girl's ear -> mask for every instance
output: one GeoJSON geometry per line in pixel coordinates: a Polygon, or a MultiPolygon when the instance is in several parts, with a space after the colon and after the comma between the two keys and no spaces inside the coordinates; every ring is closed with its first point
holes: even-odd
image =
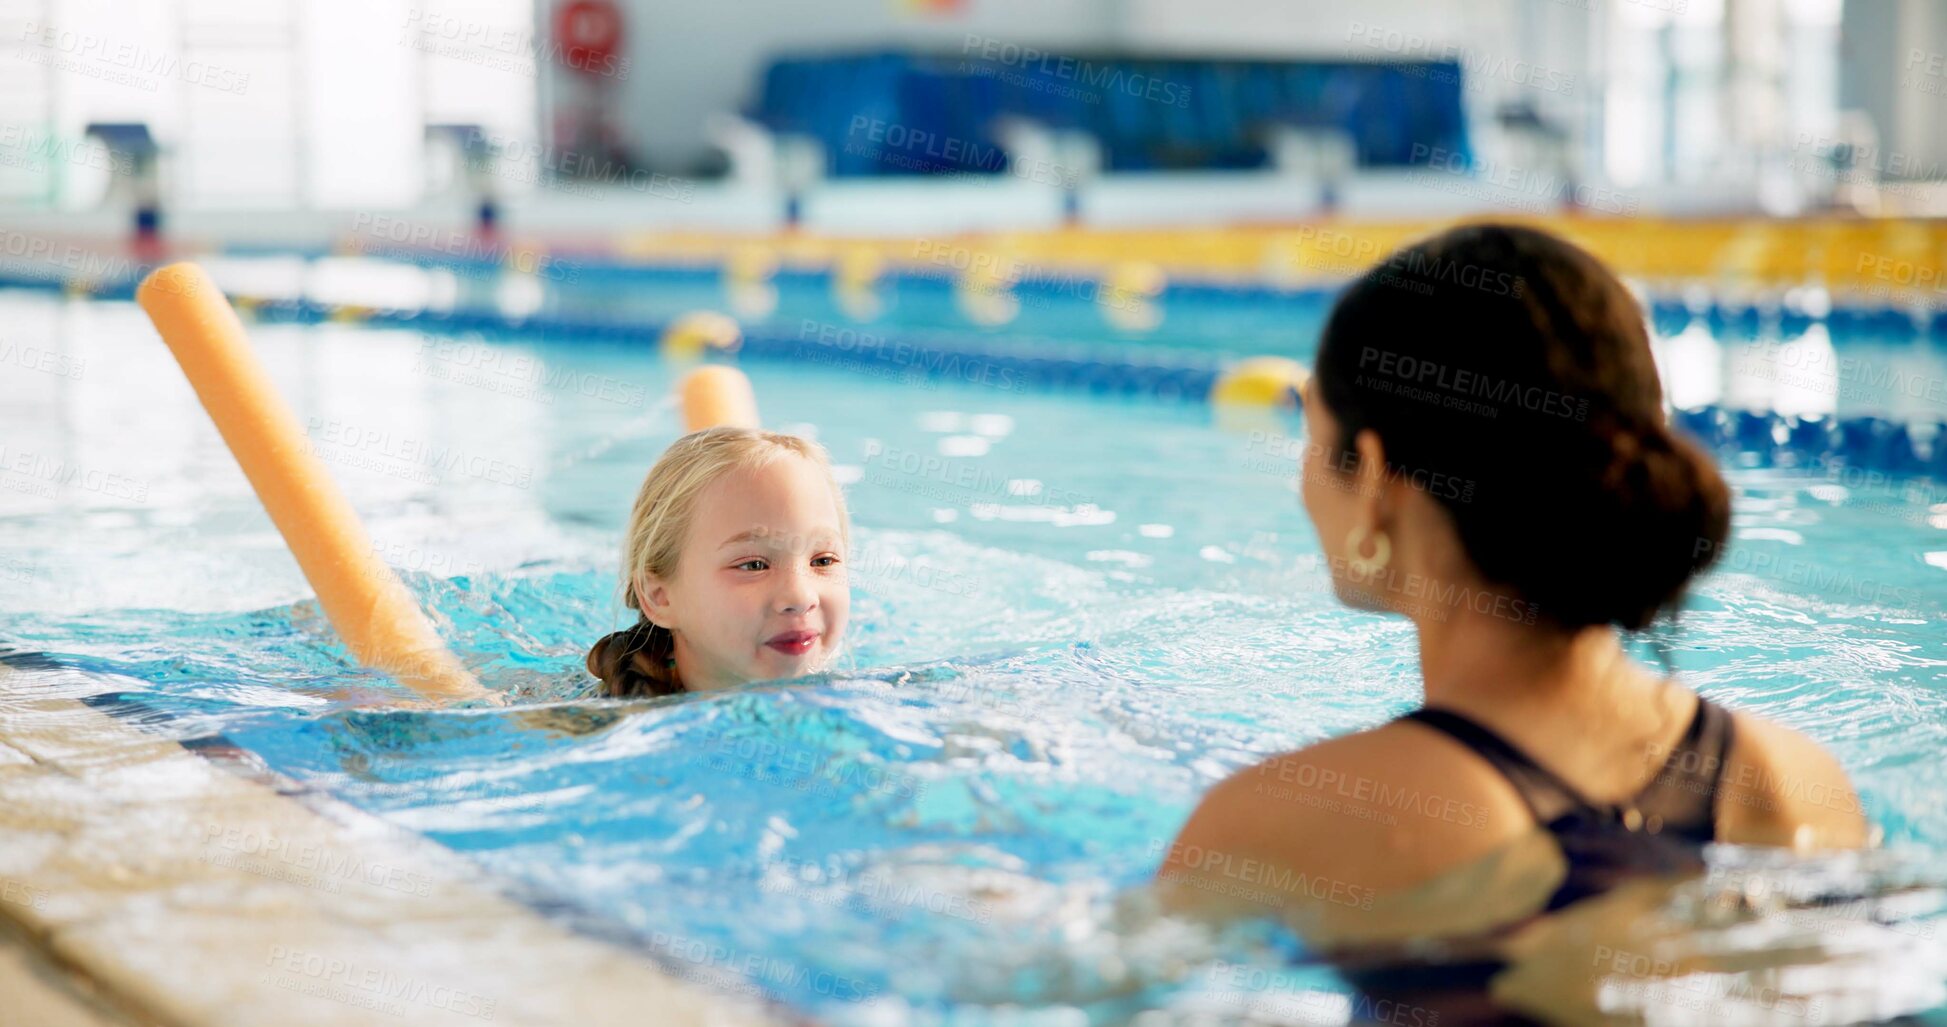
{"type": "Polygon", "coordinates": [[[667,584],[651,575],[645,573],[637,576],[633,583],[638,608],[651,623],[666,629],[672,629],[676,627],[667,584]]]}

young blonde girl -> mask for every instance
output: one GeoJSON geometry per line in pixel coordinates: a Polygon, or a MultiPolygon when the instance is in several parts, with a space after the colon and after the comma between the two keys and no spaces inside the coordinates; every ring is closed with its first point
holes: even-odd
{"type": "Polygon", "coordinates": [[[752,681],[793,677],[822,670],[839,652],[849,609],[846,557],[849,551],[849,517],[823,448],[796,436],[751,429],[719,427],[696,432],[676,441],[649,471],[634,502],[623,545],[622,585],[627,607],[639,611],[637,624],[596,641],[585,661],[606,696],[649,696],[721,689],[752,681]]]}

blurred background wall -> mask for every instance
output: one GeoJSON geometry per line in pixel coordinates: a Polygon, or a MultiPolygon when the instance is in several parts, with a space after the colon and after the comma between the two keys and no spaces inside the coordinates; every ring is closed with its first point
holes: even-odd
{"type": "MultiPolygon", "coordinates": [[[[571,211],[578,199],[692,189],[668,223],[761,228],[850,201],[816,191],[849,178],[915,179],[955,170],[993,173],[999,187],[1035,177],[1004,161],[1038,154],[1063,186],[1101,173],[1282,169],[1304,198],[1292,207],[1357,213],[1448,212],[1475,188],[1396,187],[1399,171],[1463,172],[1471,179],[1558,175],[1601,214],[1791,214],[1830,208],[1927,215],[1947,206],[1932,185],[1947,157],[1947,10],[1932,0],[876,0],[692,2],[636,0],[0,0],[0,212],[106,211],[104,225],[148,204],[176,213],[473,207],[484,190],[525,218],[518,198],[554,187],[563,227],[596,223],[571,211]],[[1286,137],[1245,122],[1225,146],[1205,137],[1243,101],[1212,96],[1238,64],[1420,67],[1418,93],[1358,98],[1361,125],[1409,124],[1431,66],[1457,68],[1465,153],[1455,164],[1443,139],[1390,162],[1374,162],[1372,141],[1355,141],[1349,159],[1326,126],[1281,109],[1286,137]],[[1074,125],[1000,109],[944,76],[1022,77],[1095,90],[1074,125]],[[1135,115],[1158,123],[1130,129],[1125,92],[1091,77],[1141,67],[1188,92],[1188,104],[1143,104],[1135,115]],[[889,127],[997,151],[993,167],[939,162],[881,138],[889,127]],[[884,78],[848,97],[832,62],[868,62],[884,78]],[[761,209],[722,200],[731,185],[746,199],[769,190],[761,209]]],[[[1060,216],[1136,217],[1111,199],[1007,201],[1027,226],[1060,216]]],[[[1291,213],[1245,206],[1202,213],[1215,220],[1291,213]]],[[[1351,103],[1327,85],[1321,103],[1351,103]]]]}

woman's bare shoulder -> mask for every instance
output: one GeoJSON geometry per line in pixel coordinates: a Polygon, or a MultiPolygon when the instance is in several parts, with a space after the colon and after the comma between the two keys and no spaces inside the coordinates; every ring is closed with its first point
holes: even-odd
{"type": "Polygon", "coordinates": [[[1383,893],[1423,882],[1448,869],[1488,854],[1534,827],[1523,803],[1502,778],[1444,735],[1409,722],[1394,722],[1268,758],[1229,777],[1207,793],[1172,847],[1163,872],[1164,879],[1228,894],[1238,877],[1268,874],[1270,865],[1301,875],[1306,888],[1350,894],[1383,893]]]}
{"type": "Polygon", "coordinates": [[[1717,805],[1720,841],[1814,849],[1858,847],[1869,843],[1870,831],[1863,804],[1839,761],[1817,743],[1797,731],[1748,713],[1734,713],[1735,732],[1720,781],[1717,805]]]}

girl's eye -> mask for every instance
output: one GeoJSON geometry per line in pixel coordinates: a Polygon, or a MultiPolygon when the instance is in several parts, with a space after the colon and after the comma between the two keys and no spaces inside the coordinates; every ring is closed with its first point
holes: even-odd
{"type": "Polygon", "coordinates": [[[761,559],[753,558],[735,565],[735,569],[754,571],[760,571],[766,569],[766,563],[761,559]]]}
{"type": "Polygon", "coordinates": [[[826,567],[835,566],[841,561],[834,555],[826,554],[814,558],[812,562],[814,566],[821,567],[826,567]]]}

